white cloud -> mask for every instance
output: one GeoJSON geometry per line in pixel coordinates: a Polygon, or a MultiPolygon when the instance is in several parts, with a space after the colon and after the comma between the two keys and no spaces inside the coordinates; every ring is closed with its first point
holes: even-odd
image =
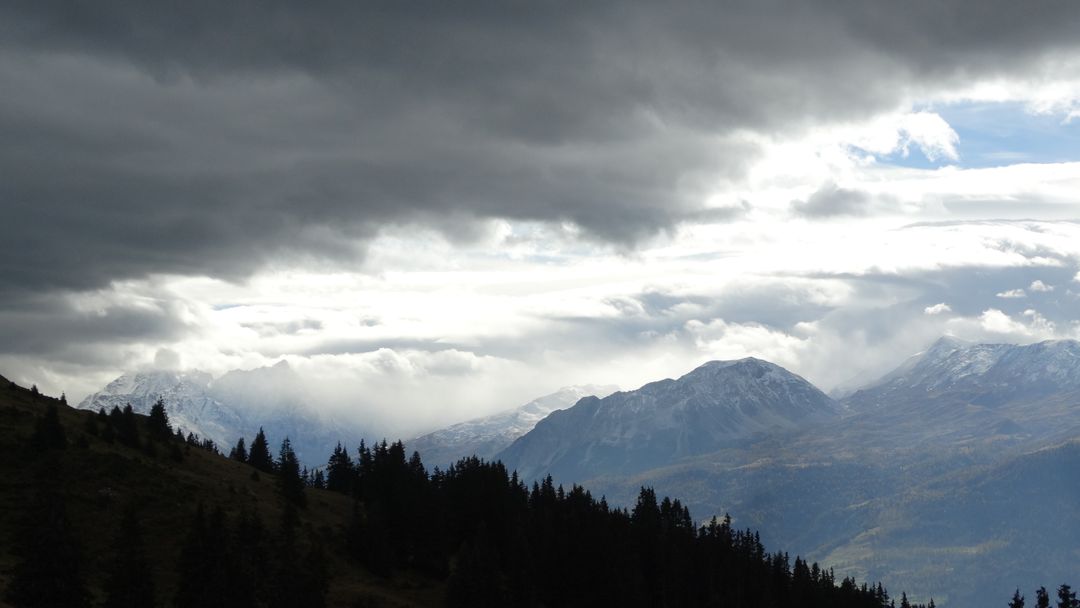
{"type": "Polygon", "coordinates": [[[1027,296],[1026,292],[1022,289],[1013,289],[1002,292],[997,293],[995,297],[1006,299],[1017,299],[1024,298],[1027,296]]]}
{"type": "Polygon", "coordinates": [[[1028,289],[1035,292],[1052,292],[1054,289],[1054,287],[1045,283],[1041,280],[1034,280],[1030,285],[1028,289]]]}
{"type": "Polygon", "coordinates": [[[959,154],[956,147],[959,142],[959,136],[941,116],[932,112],[916,112],[904,115],[899,124],[899,150],[906,156],[911,145],[917,146],[927,159],[933,161],[943,158],[955,161],[959,159],[959,154]]]}
{"type": "Polygon", "coordinates": [[[987,309],[980,315],[979,320],[982,329],[993,334],[1016,334],[1025,336],[1030,335],[1030,332],[1024,324],[1014,320],[1005,313],[997,309],[987,309]]]}
{"type": "Polygon", "coordinates": [[[698,350],[710,359],[737,359],[751,356],[771,361],[780,365],[790,367],[796,366],[808,345],[809,338],[801,338],[755,323],[728,323],[720,318],[707,322],[692,320],[686,323],[685,328],[691,335],[698,350]]]}
{"type": "Polygon", "coordinates": [[[948,304],[944,303],[938,303],[924,308],[924,314],[929,315],[937,315],[952,311],[952,308],[948,304]]]}
{"type": "Polygon", "coordinates": [[[1031,332],[1036,335],[1042,337],[1053,337],[1056,332],[1056,325],[1050,321],[1037,311],[1033,309],[1028,309],[1023,312],[1023,317],[1027,319],[1031,332]]]}

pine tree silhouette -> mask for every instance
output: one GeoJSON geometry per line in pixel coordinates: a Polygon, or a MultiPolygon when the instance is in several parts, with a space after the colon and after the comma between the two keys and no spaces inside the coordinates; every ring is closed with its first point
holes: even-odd
{"type": "Polygon", "coordinates": [[[248,464],[260,471],[266,473],[274,473],[274,462],[270,452],[268,442],[261,426],[250,447],[247,460],[248,464]]]}
{"type": "Polygon", "coordinates": [[[229,458],[241,462],[248,462],[248,454],[243,436],[241,437],[233,449],[229,452],[229,458]]]}
{"type": "Polygon", "coordinates": [[[148,419],[148,428],[150,436],[154,439],[160,441],[166,441],[172,437],[172,428],[171,428],[163,399],[159,398],[151,408],[148,419]]]}
{"type": "Polygon", "coordinates": [[[1048,592],[1045,587],[1040,587],[1036,592],[1036,608],[1049,608],[1050,604],[1050,598],[1048,592]]]}
{"type": "Polygon", "coordinates": [[[1058,597],[1058,608],[1077,608],[1078,604],[1077,598],[1077,594],[1071,590],[1071,586],[1067,584],[1062,584],[1059,588],[1057,593],[1058,597]]]}
{"type": "Polygon", "coordinates": [[[338,443],[328,461],[326,469],[326,486],[328,490],[349,494],[353,491],[355,478],[358,473],[345,447],[338,443]]]}
{"type": "Polygon", "coordinates": [[[287,436],[283,441],[279,453],[279,459],[277,464],[278,482],[278,489],[284,499],[290,504],[300,507],[306,506],[305,483],[301,475],[299,462],[287,436]]]}

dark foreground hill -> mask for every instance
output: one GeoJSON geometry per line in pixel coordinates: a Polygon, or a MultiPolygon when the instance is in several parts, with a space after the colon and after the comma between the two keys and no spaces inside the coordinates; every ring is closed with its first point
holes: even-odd
{"type": "MultiPolygon", "coordinates": [[[[280,568],[269,553],[280,549],[276,538],[285,510],[274,475],[256,474],[252,467],[174,438],[157,442],[150,441],[146,417],[135,415],[141,447],[126,446],[118,435],[111,438],[105,424],[90,425],[97,415],[75,409],[0,379],[0,605],[8,606],[3,592],[10,587],[19,563],[20,536],[31,526],[40,526],[36,511],[61,505],[80,557],[77,564],[93,605],[103,602],[111,564],[115,561],[114,546],[126,511],[133,510],[138,520],[146,562],[156,590],[157,606],[172,606],[180,578],[179,563],[189,541],[200,504],[208,521],[219,508],[229,536],[235,536],[244,517],[262,523],[264,541],[221,547],[228,551],[256,550],[268,553],[259,560],[267,567],[280,568]],[[62,449],[33,446],[35,427],[50,405],[56,407],[67,445],[62,449]]],[[[354,502],[350,497],[323,490],[307,489],[307,508],[299,509],[295,535],[298,564],[317,546],[324,557],[327,605],[354,606],[437,606],[445,590],[442,582],[405,571],[381,578],[350,562],[342,533],[352,521],[354,502]]],[[[213,559],[211,547],[201,559],[213,559]]]]}
{"type": "Polygon", "coordinates": [[[276,465],[267,461],[264,443],[254,442],[244,462],[220,455],[210,444],[168,433],[165,418],[118,411],[106,415],[80,411],[0,379],[0,562],[0,593],[10,605],[271,606],[831,606],[884,606],[890,603],[884,588],[835,579],[831,572],[784,553],[767,553],[754,532],[734,530],[726,520],[695,526],[679,500],[659,499],[644,488],[631,510],[613,509],[578,486],[566,491],[548,481],[527,487],[501,465],[466,458],[447,470],[427,474],[417,456],[408,459],[400,442],[359,449],[356,460],[340,449],[320,475],[301,475],[294,453],[284,444],[276,465]]]}

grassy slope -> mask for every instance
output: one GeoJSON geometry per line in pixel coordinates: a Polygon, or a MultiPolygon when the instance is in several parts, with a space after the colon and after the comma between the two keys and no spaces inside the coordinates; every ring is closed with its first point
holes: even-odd
{"type": "MultiPolygon", "coordinates": [[[[180,464],[169,458],[166,449],[159,449],[156,458],[118,444],[109,444],[85,432],[86,419],[95,415],[64,406],[55,400],[12,385],[0,376],[0,590],[6,587],[14,562],[9,543],[27,505],[31,503],[38,483],[45,482],[64,489],[68,513],[82,544],[85,574],[92,592],[100,599],[100,587],[114,529],[126,504],[137,503],[161,605],[169,605],[176,584],[172,571],[197,505],[201,500],[209,509],[219,505],[233,519],[246,504],[257,511],[269,531],[276,530],[281,511],[273,477],[264,475],[260,480],[253,479],[251,467],[197,448],[185,449],[185,457],[180,464]],[[70,446],[60,454],[60,466],[41,473],[40,457],[26,448],[36,419],[50,402],[60,405],[60,415],[70,446]],[[81,435],[90,445],[82,448],[75,445],[81,435]]],[[[339,494],[308,489],[309,506],[301,513],[302,527],[308,538],[319,537],[327,549],[331,579],[328,600],[330,606],[438,606],[443,592],[440,583],[406,575],[387,580],[369,574],[347,558],[342,535],[352,511],[352,500],[339,494]]]]}

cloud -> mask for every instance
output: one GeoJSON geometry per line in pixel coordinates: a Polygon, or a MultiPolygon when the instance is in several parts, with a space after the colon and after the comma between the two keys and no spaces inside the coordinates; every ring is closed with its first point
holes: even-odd
{"type": "Polygon", "coordinates": [[[959,136],[940,115],[930,112],[918,112],[906,115],[900,125],[900,140],[897,146],[904,156],[909,155],[909,146],[916,145],[928,160],[933,161],[943,158],[955,161],[960,159],[957,147],[959,136]]]}
{"type": "Polygon", "coordinates": [[[686,323],[686,330],[693,338],[695,345],[708,359],[738,359],[753,356],[774,362],[783,366],[792,366],[798,363],[801,353],[806,349],[807,343],[806,339],[795,336],[755,323],[740,324],[727,322],[722,319],[715,319],[708,322],[692,320],[686,323]]]}
{"type": "Polygon", "coordinates": [[[1006,291],[1000,292],[996,294],[996,297],[1006,299],[1016,299],[1028,297],[1026,293],[1023,289],[1012,289],[1006,291]]]}
{"type": "Polygon", "coordinates": [[[793,212],[804,217],[817,218],[824,218],[842,216],[854,216],[863,215],[868,212],[871,200],[865,192],[840,188],[834,183],[827,183],[816,191],[804,202],[796,201],[791,204],[793,212]]]}
{"type": "Polygon", "coordinates": [[[1034,292],[1051,292],[1054,290],[1054,286],[1048,285],[1041,280],[1037,279],[1031,283],[1028,289],[1034,292]]]}
{"type": "MultiPolygon", "coordinates": [[[[0,228],[0,281],[4,289],[95,289],[117,280],[167,273],[241,280],[269,264],[332,260],[347,266],[363,258],[371,239],[390,226],[434,226],[452,238],[466,238],[487,218],[575,225],[582,237],[631,249],[686,222],[728,220],[737,213],[708,211],[715,191],[741,179],[762,152],[760,142],[796,136],[810,125],[870,119],[986,78],[1028,77],[1053,57],[1074,51],[1079,10],[1065,4],[1030,13],[1004,1],[972,10],[965,4],[911,8],[878,3],[854,9],[829,2],[667,7],[598,3],[510,8],[487,2],[463,10],[440,5],[369,7],[337,2],[333,8],[247,2],[217,5],[101,2],[91,11],[49,3],[15,2],[0,8],[0,79],[6,98],[0,113],[0,172],[7,176],[0,192],[9,215],[0,228]]],[[[956,159],[955,133],[932,111],[905,112],[896,146],[920,148],[929,158],[956,159]]],[[[861,204],[850,197],[817,208],[851,215],[861,204]]]]}
{"type": "Polygon", "coordinates": [[[952,308],[948,304],[944,303],[938,303],[924,308],[924,313],[927,315],[937,315],[952,311],[952,308]]]}
{"type": "Polygon", "coordinates": [[[1012,334],[1029,335],[1028,327],[1019,322],[1014,320],[1000,310],[996,309],[988,309],[978,318],[982,329],[988,332],[996,334],[1012,334]]]}
{"type": "Polygon", "coordinates": [[[174,350],[166,348],[159,348],[155,354],[154,359],[154,368],[158,369],[173,370],[177,370],[182,369],[180,355],[174,350]]]}

